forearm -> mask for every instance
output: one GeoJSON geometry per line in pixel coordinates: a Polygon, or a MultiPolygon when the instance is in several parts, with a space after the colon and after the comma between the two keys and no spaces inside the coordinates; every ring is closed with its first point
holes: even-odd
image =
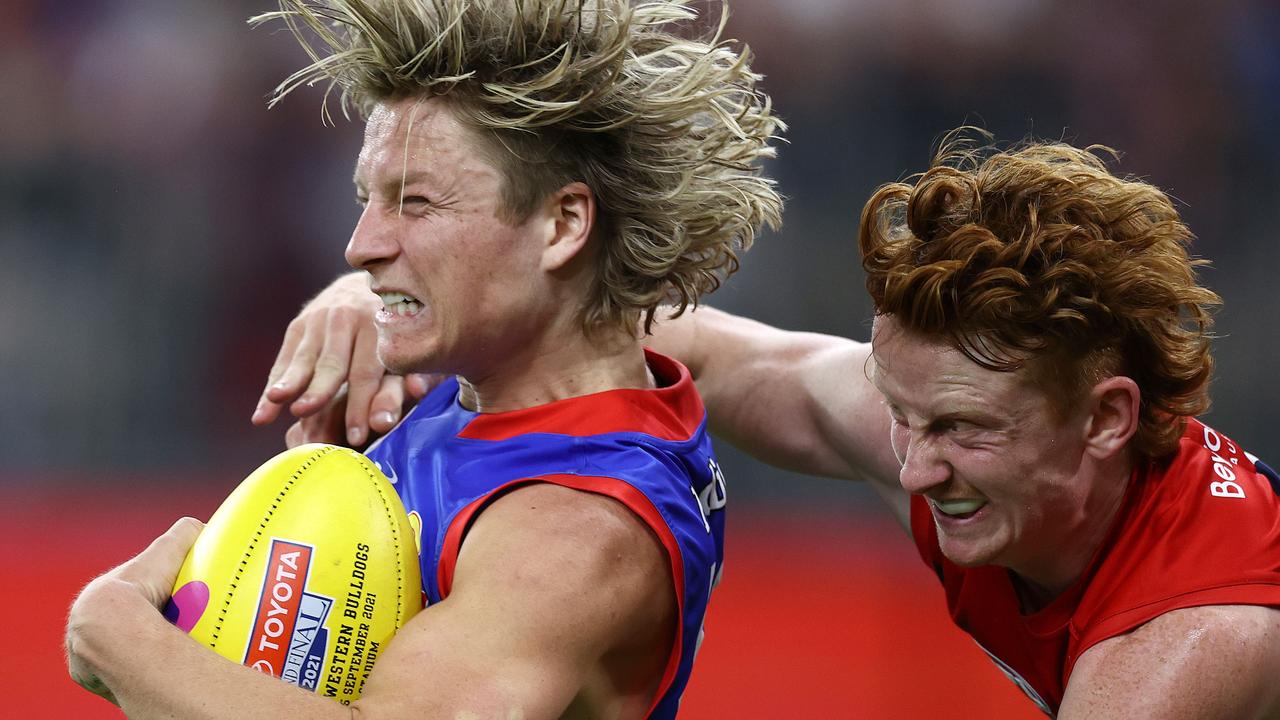
{"type": "Polygon", "coordinates": [[[350,719],[350,710],[331,699],[324,698],[227,660],[196,642],[163,619],[160,613],[128,583],[103,579],[91,584],[76,604],[90,612],[75,613],[78,618],[68,632],[68,654],[97,676],[110,691],[126,715],[134,720],[175,717],[196,720],[291,717],[342,720],[350,719]]]}

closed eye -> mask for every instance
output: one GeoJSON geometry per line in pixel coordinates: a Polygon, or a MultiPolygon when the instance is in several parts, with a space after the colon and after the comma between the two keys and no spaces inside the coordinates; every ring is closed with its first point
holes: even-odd
{"type": "Polygon", "coordinates": [[[955,418],[945,418],[935,421],[932,426],[936,432],[969,432],[983,429],[980,425],[966,420],[955,418]]]}
{"type": "Polygon", "coordinates": [[[417,216],[424,216],[434,207],[430,200],[423,196],[417,195],[402,196],[397,207],[397,213],[402,214],[407,210],[410,213],[417,216]]]}
{"type": "Polygon", "coordinates": [[[931,423],[931,429],[937,433],[944,433],[954,431],[960,428],[963,422],[953,419],[941,419],[931,423]]]}
{"type": "Polygon", "coordinates": [[[932,426],[934,431],[940,436],[945,437],[960,446],[973,448],[990,446],[991,444],[999,442],[999,433],[989,426],[982,424],[960,419],[941,419],[932,426]]]}

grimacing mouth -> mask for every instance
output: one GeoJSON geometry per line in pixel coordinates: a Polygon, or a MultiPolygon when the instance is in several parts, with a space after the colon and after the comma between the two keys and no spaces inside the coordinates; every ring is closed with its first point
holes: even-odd
{"type": "Polygon", "coordinates": [[[987,504],[987,499],[966,499],[944,500],[929,499],[930,504],[943,514],[952,517],[967,517],[978,511],[987,504]]]}
{"type": "Polygon", "coordinates": [[[398,292],[377,293],[384,305],[384,309],[393,314],[404,317],[413,316],[422,310],[423,304],[414,297],[398,292]]]}

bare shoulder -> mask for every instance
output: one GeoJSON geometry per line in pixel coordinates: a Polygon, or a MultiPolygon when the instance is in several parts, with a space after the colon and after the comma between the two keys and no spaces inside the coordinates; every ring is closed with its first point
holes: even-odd
{"type": "Polygon", "coordinates": [[[523,618],[526,655],[545,667],[545,657],[572,658],[581,686],[570,715],[599,716],[607,704],[622,717],[642,715],[658,687],[676,639],[679,611],[670,559],[655,533],[625,505],[606,496],[538,482],[506,494],[484,510],[462,544],[454,585],[454,600],[465,603],[492,602],[494,598],[519,598],[519,607],[500,600],[507,607],[494,615],[523,618]]]}
{"type": "Polygon", "coordinates": [[[482,512],[462,544],[455,583],[461,591],[469,574],[485,573],[537,583],[539,578],[559,586],[569,581],[640,586],[633,589],[650,589],[665,582],[668,559],[656,536],[635,514],[613,498],[545,483],[532,483],[505,494],[482,512]]]}
{"type": "Polygon", "coordinates": [[[606,496],[544,483],[534,483],[505,494],[481,513],[462,544],[453,585],[455,603],[492,603],[497,598],[521,598],[525,607],[507,611],[540,616],[542,624],[553,634],[566,622],[575,630],[577,649],[586,659],[608,653],[656,650],[663,658],[670,646],[669,639],[653,645],[659,628],[674,627],[677,606],[669,556],[655,533],[635,514],[619,502],[606,496]]]}
{"type": "Polygon", "coordinates": [[[1100,643],[1084,653],[1073,668],[1059,715],[1063,720],[1140,717],[1167,720],[1202,718],[1264,719],[1280,717],[1280,684],[1273,679],[1280,676],[1280,609],[1259,606],[1221,605],[1180,609],[1164,614],[1129,633],[1100,643]]]}
{"type": "Polygon", "coordinates": [[[541,718],[614,716],[623,718],[642,717],[656,691],[675,638],[677,612],[674,585],[665,552],[654,534],[623,505],[607,497],[546,484],[530,484],[503,495],[478,514],[461,545],[449,596],[425,609],[401,630],[382,655],[358,705],[368,717],[512,717],[541,718]]]}

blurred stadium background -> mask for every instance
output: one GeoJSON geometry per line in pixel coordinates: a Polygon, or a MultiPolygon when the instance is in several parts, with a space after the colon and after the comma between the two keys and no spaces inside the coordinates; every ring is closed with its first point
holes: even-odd
{"type": "MultiPolygon", "coordinates": [[[[317,91],[299,94],[269,113],[263,96],[303,59],[289,37],[246,27],[244,18],[268,8],[263,0],[6,0],[0,7],[0,552],[3,571],[3,669],[12,689],[4,713],[10,717],[93,718],[119,715],[66,680],[60,650],[63,617],[76,589],[96,573],[126,558],[181,514],[205,516],[242,476],[281,446],[284,426],[253,430],[247,421],[285,325],[308,296],[343,268],[341,252],[357,214],[348,178],[360,137],[357,124],[321,125],[317,91]]],[[[1121,171],[1147,177],[1176,196],[1199,239],[1195,250],[1215,261],[1204,277],[1227,301],[1219,317],[1218,376],[1210,422],[1273,464],[1280,461],[1276,268],[1280,265],[1280,6],[1272,0],[1117,2],[1091,0],[734,0],[730,34],[751,44],[777,107],[792,127],[773,170],[789,200],[785,230],[762,240],[711,303],[779,325],[865,338],[870,321],[852,242],[857,213],[874,186],[923,168],[939,135],[962,122],[983,125],[1004,141],[1034,135],[1122,149],[1121,171]]],[[[687,717],[1030,718],[1037,714],[944,616],[942,594],[862,488],[771,471],[720,445],[733,496],[728,567],[685,707],[687,717]]]]}

